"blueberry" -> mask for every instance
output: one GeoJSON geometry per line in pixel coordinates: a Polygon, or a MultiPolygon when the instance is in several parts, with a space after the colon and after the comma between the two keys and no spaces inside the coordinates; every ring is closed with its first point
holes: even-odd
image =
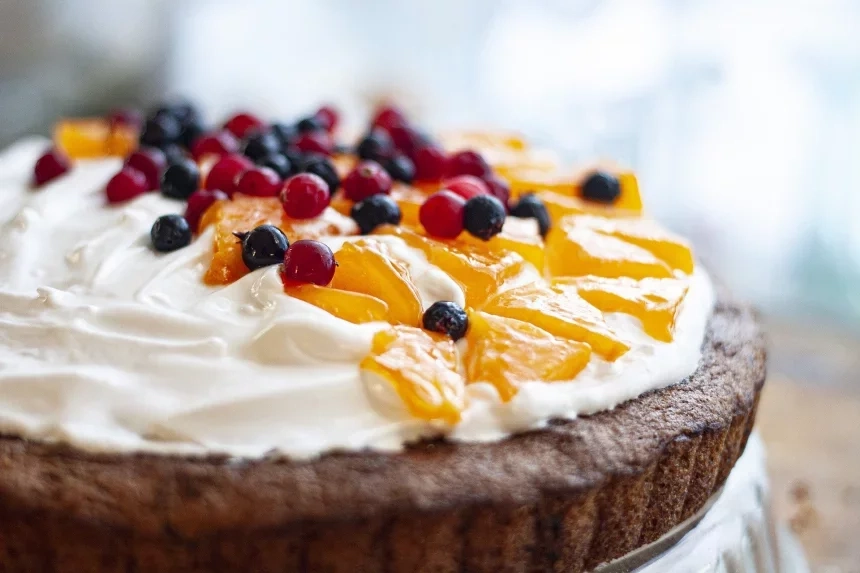
{"type": "Polygon", "coordinates": [[[280,152],[282,148],[279,138],[271,131],[266,130],[262,131],[255,131],[246,137],[243,146],[243,154],[255,161],[271,154],[280,152]]]}
{"type": "Polygon", "coordinates": [[[395,156],[384,163],[383,165],[386,170],[393,179],[404,183],[411,184],[415,175],[415,166],[412,160],[403,154],[395,156]]]}
{"type": "Polygon", "coordinates": [[[485,241],[498,234],[502,229],[506,216],[505,207],[498,199],[490,195],[482,194],[471,198],[466,202],[464,210],[464,227],[471,234],[485,241]]]}
{"type": "Polygon", "coordinates": [[[179,143],[190,149],[193,143],[206,132],[206,128],[201,121],[195,119],[182,125],[179,137],[179,143]]]}
{"type": "Polygon", "coordinates": [[[279,153],[272,153],[260,158],[256,162],[257,166],[267,167],[276,172],[281,179],[285,179],[295,173],[292,162],[288,159],[286,155],[279,153]]]}
{"type": "Polygon", "coordinates": [[[374,129],[360,141],[356,149],[356,153],[363,159],[373,160],[382,163],[391,156],[394,150],[394,145],[390,136],[386,131],[379,129],[374,129]]]}
{"type": "Polygon", "coordinates": [[[299,133],[304,133],[326,129],[321,119],[315,116],[310,116],[301,119],[296,124],[296,128],[299,133]]]}
{"type": "Polygon", "coordinates": [[[551,226],[551,221],[547,210],[542,200],[532,193],[527,193],[522,195],[516,204],[511,207],[510,211],[511,215],[520,218],[532,218],[537,220],[541,236],[546,236],[551,226]]]}
{"type": "Polygon", "coordinates": [[[171,115],[183,126],[193,123],[200,123],[200,114],[196,107],[189,101],[182,99],[178,99],[174,101],[164,102],[153,111],[150,117],[162,115],[171,115]]]}
{"type": "Polygon", "coordinates": [[[343,155],[352,153],[353,151],[352,147],[346,144],[342,143],[336,143],[333,149],[333,153],[337,155],[338,154],[343,155]]]}
{"type": "Polygon", "coordinates": [[[456,303],[447,301],[440,301],[432,304],[423,314],[423,328],[430,331],[446,334],[456,341],[465,336],[469,325],[468,316],[465,310],[456,303]]]}
{"type": "Polygon", "coordinates": [[[155,147],[162,147],[167,144],[176,142],[179,137],[181,129],[180,123],[174,116],[167,114],[161,114],[146,120],[140,135],[139,140],[140,144],[144,146],[155,147]]]}
{"type": "Polygon", "coordinates": [[[245,264],[251,271],[264,267],[283,263],[285,254],[289,245],[288,239],[281,230],[273,225],[266,224],[258,227],[247,233],[237,233],[236,236],[242,241],[242,257],[245,264]]]}
{"type": "Polygon", "coordinates": [[[621,193],[620,183],[617,177],[609,173],[601,171],[596,171],[587,177],[583,182],[581,188],[582,197],[588,200],[601,203],[610,204],[616,201],[621,193]]]}
{"type": "Polygon", "coordinates": [[[160,216],[153,225],[150,234],[152,243],[155,250],[161,252],[171,252],[186,246],[190,244],[192,236],[191,228],[185,218],[176,214],[160,216]]]}
{"type": "Polygon", "coordinates": [[[357,203],[352,207],[350,215],[357,224],[362,234],[367,234],[373,231],[377,227],[384,224],[391,224],[396,225],[400,223],[402,216],[400,208],[395,201],[385,194],[378,193],[370,196],[362,201],[357,203]]]}
{"type": "Polygon", "coordinates": [[[320,154],[309,154],[304,156],[301,164],[300,171],[314,174],[322,178],[328,184],[329,188],[330,194],[334,194],[341,184],[340,178],[337,173],[336,169],[328,157],[320,154]]]}
{"type": "Polygon", "coordinates": [[[168,143],[161,147],[161,151],[164,153],[167,164],[170,165],[181,162],[188,158],[187,152],[179,145],[175,143],[168,143]]]}
{"type": "Polygon", "coordinates": [[[296,126],[278,122],[277,122],[270,125],[270,130],[275,137],[278,138],[281,148],[281,149],[285,149],[295,142],[299,134],[296,126]]]}
{"type": "Polygon", "coordinates": [[[196,162],[190,159],[186,158],[171,164],[164,172],[161,181],[161,189],[163,194],[168,197],[179,199],[186,199],[198,189],[200,181],[200,173],[196,162]]]}

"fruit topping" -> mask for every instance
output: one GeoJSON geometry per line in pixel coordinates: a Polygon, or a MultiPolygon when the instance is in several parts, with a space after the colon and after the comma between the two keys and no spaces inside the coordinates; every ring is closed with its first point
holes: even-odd
{"type": "Polygon", "coordinates": [[[163,194],[168,197],[185,200],[189,198],[194,192],[198,190],[200,181],[200,173],[196,162],[190,159],[184,159],[173,163],[165,170],[161,180],[161,189],[163,194]]]}
{"type": "Polygon", "coordinates": [[[601,203],[610,204],[615,202],[621,194],[621,187],[618,178],[608,172],[598,171],[591,174],[584,179],[581,185],[581,194],[584,199],[601,203]]]}
{"type": "Polygon", "coordinates": [[[532,382],[550,382],[571,381],[590,362],[591,348],[588,344],[555,336],[528,322],[476,311],[470,315],[471,326],[466,338],[468,349],[464,357],[465,370],[468,383],[487,382],[495,387],[503,401],[507,402],[515,396],[522,385],[532,382]]]}
{"type": "Polygon", "coordinates": [[[478,195],[466,201],[464,209],[464,227],[472,235],[486,241],[501,232],[506,217],[505,208],[499,200],[490,195],[478,195]]]}
{"type": "Polygon", "coordinates": [[[316,217],[322,213],[330,202],[329,185],[320,177],[310,173],[303,173],[289,178],[284,184],[281,196],[284,210],[288,216],[294,219],[308,219],[316,217]]]}
{"type": "Polygon", "coordinates": [[[316,175],[323,179],[328,185],[330,194],[334,194],[341,186],[341,180],[338,170],[330,157],[319,154],[309,154],[302,157],[298,163],[299,171],[316,175]]]}
{"type": "Polygon", "coordinates": [[[356,151],[358,155],[361,159],[383,162],[388,158],[392,156],[394,152],[394,144],[388,132],[382,129],[377,128],[371,130],[371,132],[361,139],[357,146],[356,151]]]}
{"type": "Polygon", "coordinates": [[[448,301],[439,301],[434,303],[424,312],[422,320],[423,328],[430,331],[447,335],[454,341],[461,339],[465,336],[469,327],[469,318],[465,310],[456,303],[448,301]]]}
{"type": "Polygon", "coordinates": [[[339,123],[339,115],[336,109],[330,105],[324,105],[318,109],[315,115],[322,127],[330,132],[334,131],[337,127],[339,123]]]}
{"type": "Polygon", "coordinates": [[[464,378],[458,373],[458,355],[456,346],[451,339],[442,335],[428,333],[420,328],[404,326],[396,326],[378,333],[374,337],[370,354],[360,362],[360,369],[377,375],[392,386],[413,416],[427,420],[439,420],[451,424],[458,422],[466,405],[464,378]]]}
{"type": "Polygon", "coordinates": [[[160,149],[141,147],[127,158],[125,164],[143,173],[147,181],[147,190],[157,190],[160,184],[161,178],[167,163],[165,155],[160,149]]]}
{"type": "MultiPolygon", "coordinates": [[[[56,124],[54,130],[54,139],[57,149],[72,159],[96,158],[114,154],[110,146],[112,132],[129,132],[128,128],[119,127],[112,129],[110,121],[99,119],[65,119],[56,124]]],[[[136,147],[136,141],[132,141],[131,145],[136,147]]]]}
{"type": "Polygon", "coordinates": [[[257,165],[271,169],[282,179],[285,179],[295,174],[294,167],[292,163],[287,156],[281,153],[273,153],[260,158],[256,161],[257,165]]]}
{"type": "Polygon", "coordinates": [[[249,113],[238,113],[230,118],[223,127],[239,139],[246,137],[249,133],[262,127],[264,123],[261,119],[254,115],[249,113]]]}
{"type": "Polygon", "coordinates": [[[343,180],[343,187],[345,196],[353,201],[361,201],[375,194],[385,194],[390,192],[392,184],[392,180],[389,174],[384,170],[380,164],[375,161],[366,160],[359,163],[343,180]]]}
{"type": "Polygon", "coordinates": [[[235,188],[236,192],[246,195],[260,197],[272,197],[277,196],[281,188],[282,183],[281,179],[275,171],[266,167],[261,167],[257,166],[249,169],[237,177],[235,184],[235,188]]]}
{"type": "Polygon", "coordinates": [[[148,187],[145,175],[132,167],[126,166],[109,180],[105,189],[107,198],[109,203],[118,203],[128,201],[146,192],[148,187]]]}
{"type": "Polygon", "coordinates": [[[318,307],[343,320],[356,324],[386,320],[389,312],[387,303],[375,297],[362,293],[347,291],[330,287],[323,287],[313,284],[290,284],[285,287],[287,294],[318,307]]]}
{"type": "Polygon", "coordinates": [[[284,150],[293,145],[299,134],[298,130],[295,125],[280,122],[276,122],[270,125],[270,130],[279,141],[281,149],[284,150]]]}
{"type": "Polygon", "coordinates": [[[401,221],[402,216],[400,208],[396,202],[389,196],[384,194],[376,194],[352,206],[350,215],[358,226],[362,234],[369,234],[380,225],[387,224],[398,225],[401,221]]]}
{"type": "Polygon", "coordinates": [[[107,117],[108,122],[112,129],[119,126],[130,127],[137,129],[139,129],[143,123],[144,118],[140,110],[133,108],[118,108],[110,111],[107,117]]]}
{"type": "Polygon", "coordinates": [[[296,124],[297,131],[301,134],[319,131],[327,130],[324,119],[316,115],[301,118],[296,124]]]}
{"type": "Polygon", "coordinates": [[[384,162],[384,167],[393,180],[402,182],[407,184],[411,184],[415,177],[415,167],[414,162],[407,156],[402,154],[398,154],[384,162]]]}
{"type": "Polygon", "coordinates": [[[236,183],[240,175],[254,166],[251,160],[241,155],[235,154],[229,154],[221,157],[212,167],[207,174],[204,185],[205,189],[219,189],[231,196],[236,192],[236,183]]]}
{"type": "Polygon", "coordinates": [[[160,149],[164,154],[168,166],[186,160],[189,156],[181,145],[174,143],[170,144],[167,144],[160,149]]]}
{"type": "Polygon", "coordinates": [[[528,193],[520,196],[519,200],[510,208],[510,215],[520,218],[532,218],[536,220],[538,224],[541,236],[545,237],[551,226],[551,220],[546,207],[541,199],[533,193],[528,193]]]}
{"type": "Polygon", "coordinates": [[[330,248],[324,243],[313,240],[298,240],[289,245],[283,260],[284,265],[283,272],[286,280],[302,283],[309,283],[324,286],[331,282],[337,265],[335,258],[330,248]]]}
{"type": "Polygon", "coordinates": [[[415,180],[421,182],[436,182],[441,180],[446,176],[448,160],[444,150],[434,145],[426,145],[416,149],[412,157],[415,167],[415,180]]]}
{"type": "Polygon", "coordinates": [[[64,174],[70,170],[71,166],[68,156],[57,148],[51,148],[37,160],[34,169],[34,174],[33,181],[36,186],[40,186],[64,174]]]}
{"type": "Polygon", "coordinates": [[[158,114],[149,118],[145,121],[139,137],[139,142],[142,146],[155,147],[161,147],[167,144],[176,142],[179,138],[182,127],[178,120],[172,115],[166,114],[158,114]]]}
{"type": "Polygon", "coordinates": [[[505,180],[497,175],[493,174],[483,180],[488,187],[490,196],[491,195],[498,199],[505,207],[507,210],[510,200],[511,193],[510,186],[505,180]]]}
{"type": "Polygon", "coordinates": [[[228,195],[220,190],[214,190],[202,189],[193,192],[188,198],[185,217],[188,222],[191,229],[195,232],[199,231],[201,219],[206,211],[216,202],[229,200],[228,195]]]}
{"type": "Polygon", "coordinates": [[[481,178],[489,177],[492,173],[491,168],[482,155],[475,151],[471,150],[463,150],[451,155],[448,161],[447,168],[447,175],[451,177],[459,175],[472,175],[481,178]]]}
{"type": "Polygon", "coordinates": [[[396,105],[387,104],[377,109],[371,120],[371,126],[378,127],[388,130],[394,127],[407,124],[406,118],[403,112],[396,105]]]}
{"type": "Polygon", "coordinates": [[[462,197],[467,200],[479,195],[490,195],[490,189],[486,182],[472,175],[459,175],[446,180],[442,182],[442,187],[462,197]]]}
{"type": "Polygon", "coordinates": [[[242,147],[243,154],[256,162],[260,159],[271,154],[281,152],[282,146],[278,137],[271,130],[256,130],[249,133],[245,138],[242,147]]]}
{"type": "Polygon", "coordinates": [[[219,157],[237,153],[239,149],[239,142],[231,132],[224,130],[202,136],[193,141],[190,147],[191,154],[197,161],[201,161],[207,156],[212,155],[219,157]]]}
{"type": "Polygon", "coordinates": [[[323,130],[307,131],[299,135],[294,144],[297,149],[304,153],[316,153],[325,155],[329,155],[333,152],[334,144],[330,134],[323,130]]]}
{"type": "Polygon", "coordinates": [[[162,215],[156,220],[151,229],[150,235],[153,247],[156,251],[163,252],[171,252],[189,245],[192,237],[192,233],[188,223],[182,216],[176,214],[162,215]]]}
{"type": "Polygon", "coordinates": [[[250,232],[234,234],[242,243],[242,260],[250,271],[269,266],[283,263],[289,243],[284,233],[277,227],[270,224],[258,226],[250,232]]]}
{"type": "Polygon", "coordinates": [[[442,190],[428,197],[419,209],[419,219],[426,232],[433,236],[444,238],[455,238],[464,230],[464,217],[466,200],[450,191],[442,190]]]}

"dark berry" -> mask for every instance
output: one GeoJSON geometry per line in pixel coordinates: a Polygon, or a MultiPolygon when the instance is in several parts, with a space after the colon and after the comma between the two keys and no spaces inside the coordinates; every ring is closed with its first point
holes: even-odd
{"type": "Polygon", "coordinates": [[[494,174],[493,174],[483,180],[488,187],[490,195],[496,197],[507,209],[510,199],[510,186],[506,180],[494,174]]]}
{"type": "Polygon", "coordinates": [[[198,189],[200,181],[200,173],[196,162],[190,159],[184,159],[171,165],[165,170],[161,180],[161,189],[163,194],[168,197],[185,200],[187,199],[198,189]]]}
{"type": "Polygon", "coordinates": [[[180,143],[190,150],[194,143],[206,133],[206,129],[202,121],[195,119],[183,125],[179,137],[179,143],[180,143]]]}
{"type": "Polygon", "coordinates": [[[167,144],[176,142],[179,138],[181,130],[181,126],[179,122],[173,115],[167,114],[160,114],[146,120],[139,137],[139,141],[142,146],[153,147],[161,147],[167,144]]]}
{"type": "Polygon", "coordinates": [[[192,232],[188,223],[184,217],[176,214],[170,214],[159,217],[152,226],[150,235],[154,249],[160,252],[171,252],[186,246],[190,244],[192,237],[192,232]]]}
{"type": "Polygon", "coordinates": [[[113,203],[118,203],[130,200],[146,192],[148,186],[146,177],[144,174],[132,167],[126,166],[109,180],[105,189],[108,202],[113,203]]]}
{"type": "Polygon", "coordinates": [[[168,165],[181,162],[189,157],[185,150],[179,144],[167,144],[161,148],[161,149],[165,156],[168,165]]]}
{"type": "Polygon", "coordinates": [[[159,148],[147,148],[141,147],[127,158],[125,164],[138,170],[146,176],[147,184],[147,190],[157,190],[160,184],[161,178],[167,163],[165,154],[159,148]]]}
{"type": "Polygon", "coordinates": [[[322,286],[328,285],[332,279],[337,266],[331,249],[324,243],[312,240],[300,240],[291,244],[287,250],[284,259],[284,275],[285,279],[302,283],[310,283],[322,286]]]}
{"type": "Polygon", "coordinates": [[[581,194],[584,199],[601,203],[610,204],[616,201],[621,193],[620,183],[617,177],[609,173],[600,171],[596,171],[583,180],[581,187],[581,194]]]}
{"type": "Polygon", "coordinates": [[[460,175],[472,175],[483,179],[489,177],[492,172],[490,166],[482,156],[475,151],[469,150],[465,150],[452,154],[448,160],[447,169],[447,173],[449,177],[460,175]]]}
{"type": "Polygon", "coordinates": [[[371,121],[371,125],[375,127],[380,127],[387,129],[408,123],[403,112],[400,109],[393,105],[389,104],[378,108],[371,121]]]}
{"type": "Polygon", "coordinates": [[[461,175],[445,180],[442,184],[443,188],[447,189],[467,200],[478,195],[489,194],[490,190],[487,184],[482,180],[476,177],[469,175],[461,175]]]}
{"type": "Polygon", "coordinates": [[[377,227],[384,224],[398,225],[402,218],[401,210],[398,205],[390,196],[383,194],[377,194],[369,197],[353,206],[350,214],[352,218],[357,224],[362,234],[367,234],[373,231],[377,227]]]}
{"type": "Polygon", "coordinates": [[[512,216],[523,218],[532,218],[536,220],[538,224],[541,236],[546,236],[551,226],[551,220],[545,205],[539,197],[532,193],[527,193],[522,195],[516,203],[511,207],[510,212],[512,216]]]}
{"type": "Polygon", "coordinates": [[[442,190],[428,197],[419,209],[419,220],[429,235],[445,238],[455,238],[464,230],[464,215],[465,201],[462,197],[446,190],[442,190]]]}
{"type": "Polygon", "coordinates": [[[323,130],[329,130],[323,118],[314,115],[300,119],[296,124],[296,128],[298,132],[303,134],[306,133],[323,130]]]}
{"type": "Polygon", "coordinates": [[[314,153],[326,155],[331,155],[332,151],[334,147],[334,143],[329,133],[323,130],[316,130],[303,133],[297,138],[294,144],[297,149],[304,153],[314,153]]]}
{"type": "Polygon", "coordinates": [[[323,127],[325,129],[330,132],[334,131],[337,127],[339,123],[339,115],[337,110],[331,105],[325,105],[317,110],[315,117],[319,120],[323,127]]]}
{"type": "Polygon", "coordinates": [[[233,134],[237,138],[242,139],[252,131],[263,127],[263,121],[255,115],[248,113],[238,113],[230,118],[225,124],[224,128],[233,134]]]}
{"type": "Polygon", "coordinates": [[[350,154],[354,152],[353,148],[349,145],[344,143],[335,143],[333,150],[333,154],[339,155],[343,155],[350,154]]]}
{"type": "Polygon", "coordinates": [[[111,127],[124,126],[135,128],[139,128],[143,122],[143,116],[140,110],[133,108],[119,108],[111,111],[108,115],[108,120],[111,127]]]}
{"type": "Polygon", "coordinates": [[[282,150],[294,144],[299,134],[297,128],[293,125],[277,122],[270,125],[270,130],[278,139],[282,150]]]}
{"type": "Polygon", "coordinates": [[[245,138],[243,145],[243,154],[255,161],[263,157],[271,154],[280,152],[282,148],[279,140],[273,132],[269,131],[254,131],[245,138]]]}
{"type": "Polygon", "coordinates": [[[415,166],[412,160],[407,156],[402,154],[398,154],[384,163],[384,167],[391,177],[394,180],[409,184],[413,182],[415,175],[415,166]]]}
{"type": "Polygon", "coordinates": [[[414,153],[412,158],[415,165],[415,181],[422,182],[437,182],[444,178],[447,171],[447,157],[444,151],[440,148],[433,145],[419,147],[414,153]]]}
{"type": "Polygon", "coordinates": [[[196,160],[200,161],[209,155],[221,156],[238,152],[239,146],[239,141],[229,132],[225,130],[202,136],[195,140],[190,148],[191,154],[196,160]]]}
{"type": "Polygon", "coordinates": [[[253,166],[253,163],[246,157],[236,154],[222,156],[212,167],[206,177],[204,188],[209,189],[219,189],[232,196],[236,189],[235,185],[238,177],[253,166]]]}
{"type": "Polygon", "coordinates": [[[372,195],[381,193],[385,194],[390,192],[392,184],[392,180],[389,174],[379,164],[374,161],[362,161],[346,176],[342,182],[345,196],[352,201],[361,201],[372,195]]]}
{"type": "Polygon", "coordinates": [[[33,180],[35,185],[40,186],[68,172],[71,166],[69,158],[61,151],[55,148],[51,148],[37,160],[34,169],[34,176],[33,180]]]}
{"type": "Polygon", "coordinates": [[[490,195],[478,195],[466,201],[464,212],[464,227],[471,234],[485,241],[501,232],[506,216],[505,206],[497,199],[490,195]]]}
{"type": "Polygon", "coordinates": [[[255,166],[247,170],[238,177],[235,184],[236,192],[246,195],[261,197],[273,197],[277,196],[281,188],[282,180],[275,171],[266,167],[255,166]]]}
{"type": "Polygon", "coordinates": [[[331,194],[335,193],[341,187],[341,180],[334,165],[327,156],[318,154],[310,154],[302,156],[299,162],[300,167],[299,171],[313,174],[318,176],[326,182],[331,194]]]}
{"type": "Polygon", "coordinates": [[[321,214],[330,203],[330,194],[328,186],[324,180],[318,176],[310,173],[301,173],[290,178],[285,182],[281,195],[284,209],[287,215],[294,219],[306,219],[313,218],[321,214]]]}
{"type": "Polygon", "coordinates": [[[445,334],[454,340],[458,340],[465,336],[469,326],[468,316],[465,310],[456,303],[448,301],[439,301],[432,304],[423,314],[423,328],[430,331],[445,334]]]}
{"type": "Polygon", "coordinates": [[[183,126],[200,121],[200,114],[196,107],[191,102],[181,99],[176,100],[163,103],[152,112],[150,117],[154,117],[164,115],[171,115],[183,126]]]}
{"type": "Polygon", "coordinates": [[[214,190],[202,189],[194,192],[188,199],[185,215],[185,217],[193,231],[197,232],[201,218],[208,208],[217,201],[225,200],[229,199],[228,195],[224,192],[220,190],[214,190]]]}
{"type": "Polygon", "coordinates": [[[360,158],[382,162],[394,154],[394,146],[390,136],[387,132],[381,129],[374,129],[357,144],[356,153],[360,158]]]}
{"type": "Polygon", "coordinates": [[[293,165],[287,157],[286,155],[279,153],[273,153],[260,158],[256,162],[258,166],[265,167],[273,170],[282,180],[294,174],[293,165]]]}
{"type": "Polygon", "coordinates": [[[236,235],[242,242],[242,260],[251,271],[268,266],[279,264],[283,262],[289,243],[284,233],[277,226],[267,224],[257,227],[248,233],[237,233],[236,235]]]}

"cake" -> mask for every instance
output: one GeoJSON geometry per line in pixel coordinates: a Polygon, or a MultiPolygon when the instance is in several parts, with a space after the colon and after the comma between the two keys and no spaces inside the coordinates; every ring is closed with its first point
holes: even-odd
{"type": "Polygon", "coordinates": [[[140,124],[134,114],[58,122],[53,143],[39,138],[23,140],[0,156],[0,571],[214,572],[359,571],[589,571],[629,554],[700,516],[726,479],[748,440],[765,374],[765,343],[754,313],[709,279],[687,242],[644,215],[636,176],[607,162],[575,171],[510,132],[456,132],[428,138],[394,106],[377,111],[366,134],[349,148],[338,144],[338,114],[328,106],[292,124],[266,122],[240,112],[214,132],[205,127],[193,105],[176,102],[158,107],[140,124]]]}

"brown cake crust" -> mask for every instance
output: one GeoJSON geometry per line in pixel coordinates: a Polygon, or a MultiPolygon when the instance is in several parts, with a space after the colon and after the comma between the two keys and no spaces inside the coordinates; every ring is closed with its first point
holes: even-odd
{"type": "Polygon", "coordinates": [[[701,508],[724,481],[747,442],[765,375],[765,343],[752,311],[722,297],[710,319],[699,369],[682,383],[641,396],[610,411],[570,421],[555,421],[545,430],[520,434],[494,444],[421,443],[400,454],[364,453],[329,454],[313,461],[200,459],[149,455],[95,455],[60,446],[0,437],[0,572],[266,572],[323,571],[407,573],[429,572],[586,571],[656,539],[701,508]]]}

